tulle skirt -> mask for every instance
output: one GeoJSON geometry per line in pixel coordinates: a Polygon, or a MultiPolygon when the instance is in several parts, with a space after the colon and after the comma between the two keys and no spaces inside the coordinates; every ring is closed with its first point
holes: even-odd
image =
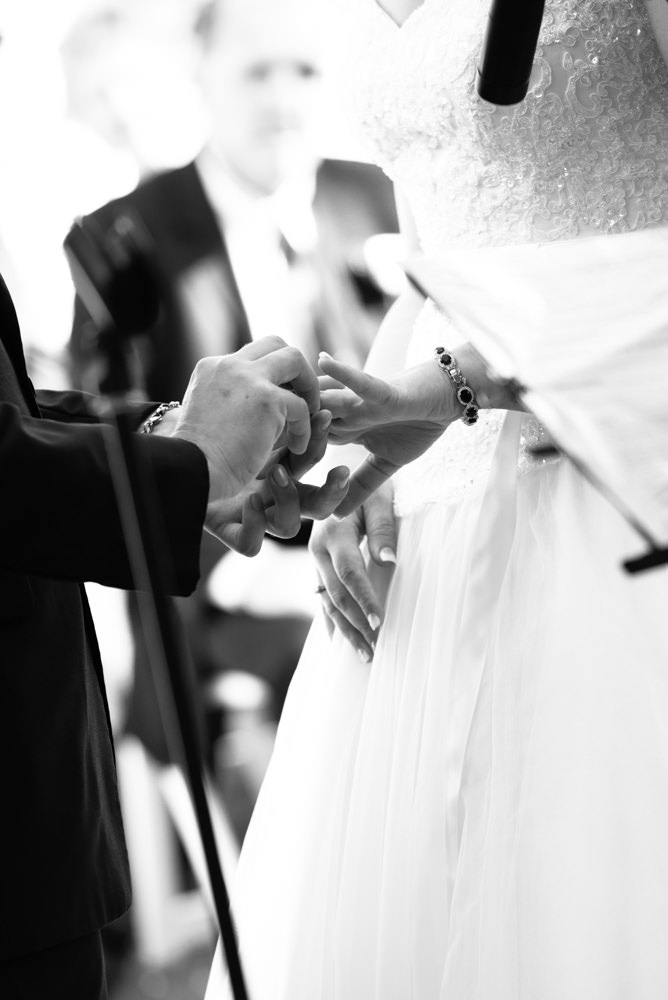
{"type": "MultiPolygon", "coordinates": [[[[397,567],[376,572],[387,610],[371,666],[316,621],[292,684],[272,760],[242,853],[233,902],[252,1000],[666,1000],[668,982],[668,574],[660,569],[632,579],[619,568],[623,557],[638,554],[639,542],[615,511],[564,460],[527,471],[490,517],[488,492],[478,491],[453,504],[429,503],[400,518],[397,567]]],[[[206,1000],[228,997],[216,957],[206,1000]]]]}

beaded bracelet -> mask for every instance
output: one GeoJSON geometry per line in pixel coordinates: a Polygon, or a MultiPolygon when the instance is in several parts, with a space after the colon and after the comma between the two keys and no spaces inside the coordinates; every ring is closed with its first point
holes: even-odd
{"type": "Polygon", "coordinates": [[[166,413],[173,409],[180,407],[181,403],[178,401],[170,401],[172,402],[160,404],[157,408],[143,424],[142,429],[143,433],[150,434],[154,427],[161,422],[166,413]]]}
{"type": "Polygon", "coordinates": [[[479,409],[473,390],[468,384],[453,354],[444,347],[435,347],[435,359],[437,363],[448,376],[454,385],[458,400],[464,407],[460,418],[466,425],[470,426],[476,423],[478,419],[479,409]]]}

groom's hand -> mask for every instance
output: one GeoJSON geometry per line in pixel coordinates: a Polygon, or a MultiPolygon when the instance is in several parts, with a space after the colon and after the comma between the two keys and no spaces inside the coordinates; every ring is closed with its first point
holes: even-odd
{"type": "Polygon", "coordinates": [[[307,449],[302,455],[297,456],[285,449],[273,453],[267,468],[235,498],[212,505],[208,520],[207,528],[229,547],[247,556],[256,555],[260,550],[265,533],[282,538],[292,537],[298,533],[304,517],[319,520],[329,516],[344,499],[348,488],[349,470],[344,465],[330,470],[323,485],[319,486],[303,484],[298,480],[321,460],[325,453],[331,416],[327,411],[320,411],[311,418],[311,435],[307,449]]]}
{"type": "Polygon", "coordinates": [[[315,374],[300,352],[288,346],[279,337],[270,337],[248,345],[234,354],[202,359],[197,365],[191,377],[173,434],[197,445],[206,457],[209,474],[209,506],[236,495],[259,474],[276,448],[282,446],[295,455],[301,455],[307,450],[311,434],[310,416],[319,410],[319,388],[315,374]]]}

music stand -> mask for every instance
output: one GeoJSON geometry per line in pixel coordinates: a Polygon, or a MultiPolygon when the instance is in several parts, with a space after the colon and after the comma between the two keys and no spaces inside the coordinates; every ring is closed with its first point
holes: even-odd
{"type": "Polygon", "coordinates": [[[457,332],[452,341],[469,340],[487,362],[491,375],[507,384],[525,406],[540,420],[559,448],[615,506],[645,542],[648,551],[623,563],[629,573],[668,563],[668,228],[658,227],[639,232],[544,244],[454,251],[438,257],[415,255],[404,266],[410,281],[451,320],[457,332]]]}

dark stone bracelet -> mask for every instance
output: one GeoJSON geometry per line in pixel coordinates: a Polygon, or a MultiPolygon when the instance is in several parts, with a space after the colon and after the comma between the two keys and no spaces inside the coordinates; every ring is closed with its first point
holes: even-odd
{"type": "Polygon", "coordinates": [[[435,347],[435,359],[437,363],[449,377],[454,386],[458,400],[463,408],[460,419],[469,427],[478,421],[479,407],[473,390],[468,384],[453,354],[443,346],[435,347]]]}

